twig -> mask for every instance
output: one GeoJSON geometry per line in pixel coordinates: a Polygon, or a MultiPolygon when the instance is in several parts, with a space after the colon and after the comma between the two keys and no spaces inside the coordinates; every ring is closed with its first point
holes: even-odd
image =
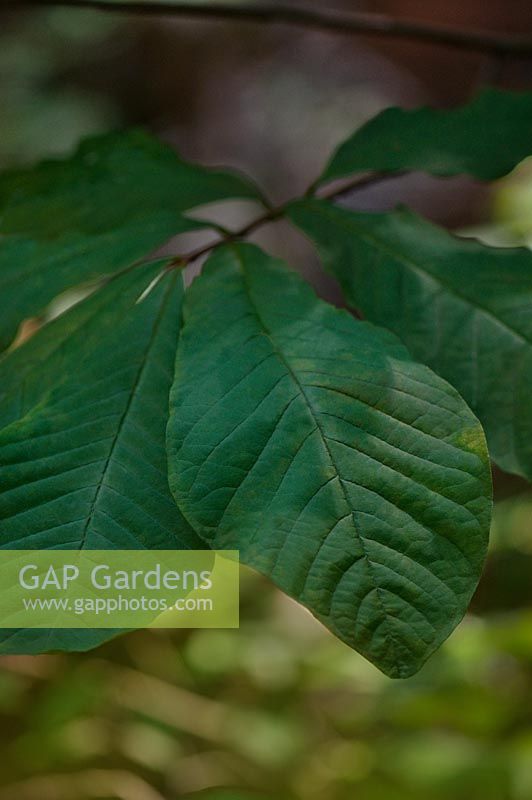
{"type": "Polygon", "coordinates": [[[532,55],[532,36],[502,33],[486,30],[477,30],[398,19],[381,14],[352,13],[348,14],[286,5],[217,3],[212,5],[202,3],[188,2],[125,0],[116,2],[112,0],[3,0],[3,6],[63,6],[73,8],[85,8],[118,13],[127,13],[150,16],[165,16],[242,21],[261,23],[278,23],[341,33],[417,40],[470,51],[519,55],[532,55]]]}
{"type": "MultiPolygon", "coordinates": [[[[256,230],[271,222],[274,222],[282,218],[289,205],[295,201],[291,200],[264,213],[237,231],[230,233],[211,242],[185,255],[172,258],[167,264],[165,271],[170,271],[174,269],[183,269],[221,245],[244,239],[256,230]]],[[[356,177],[340,187],[335,187],[319,194],[319,199],[336,200],[354,192],[383,181],[401,177],[404,173],[398,172],[393,174],[373,173],[356,177]]],[[[308,192],[306,196],[311,196],[308,192]]]]}

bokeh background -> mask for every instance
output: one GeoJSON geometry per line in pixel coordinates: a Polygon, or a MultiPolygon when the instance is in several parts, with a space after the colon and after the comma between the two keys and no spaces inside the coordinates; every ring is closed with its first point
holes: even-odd
{"type": "MultiPolygon", "coordinates": [[[[215,786],[240,787],[259,797],[293,800],[532,800],[532,496],[524,483],[496,473],[497,502],[489,562],[469,616],[417,677],[394,683],[330,635],[304,611],[261,578],[242,570],[242,628],[238,631],[140,631],[114,641],[89,654],[0,658],[0,800],[173,800],[215,786]]],[[[0,167],[4,168],[67,152],[85,135],[131,125],[145,126],[175,146],[185,158],[237,167],[251,173],[278,203],[303,190],[318,174],[331,148],[363,121],[389,104],[450,106],[466,101],[485,82],[509,88],[532,88],[532,59],[498,59],[430,44],[304,31],[296,27],[149,18],[66,9],[11,8],[0,8],[0,167]]],[[[386,209],[401,201],[450,228],[503,241],[532,235],[532,199],[530,203],[530,230],[508,226],[508,208],[526,209],[532,183],[525,173],[518,182],[489,188],[463,178],[440,181],[416,174],[360,192],[343,202],[355,208],[386,209]]],[[[387,0],[336,3],[333,8],[385,13],[417,20],[532,34],[532,7],[529,0],[387,0]]],[[[324,297],[341,302],[334,280],[324,276],[306,242],[281,223],[261,230],[257,240],[304,272],[324,297]]],[[[209,211],[222,223],[238,226],[253,213],[244,204],[232,204],[209,211]]],[[[187,244],[174,241],[173,253],[187,244]]]]}

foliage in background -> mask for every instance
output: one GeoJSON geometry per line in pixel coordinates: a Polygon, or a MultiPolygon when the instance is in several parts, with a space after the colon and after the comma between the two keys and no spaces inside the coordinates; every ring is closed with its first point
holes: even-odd
{"type": "Polygon", "coordinates": [[[124,25],[121,21],[78,11],[74,18],[60,9],[22,14],[15,20],[2,19],[0,58],[0,104],[2,111],[0,118],[0,162],[2,166],[22,163],[47,155],[61,154],[76,145],[81,137],[106,130],[121,123],[121,112],[108,97],[88,87],[78,86],[69,75],[77,70],[82,63],[89,70],[105,50],[108,59],[120,53],[124,25]]]}
{"type": "Polygon", "coordinates": [[[1,770],[2,800],[89,800],[106,787],[109,797],[138,796],[144,800],[175,800],[213,786],[239,787],[248,800],[424,800],[528,800],[532,791],[531,691],[532,683],[531,591],[528,575],[510,571],[530,555],[531,498],[502,503],[496,515],[491,556],[494,570],[515,576],[494,594],[490,565],[474,611],[418,675],[404,682],[391,682],[350,649],[337,643],[300,608],[252,573],[242,575],[242,625],[239,631],[138,632],[107,644],[94,653],[30,657],[6,656],[0,663],[0,738],[4,754],[1,770]],[[505,609],[511,599],[527,608],[505,609]]]}

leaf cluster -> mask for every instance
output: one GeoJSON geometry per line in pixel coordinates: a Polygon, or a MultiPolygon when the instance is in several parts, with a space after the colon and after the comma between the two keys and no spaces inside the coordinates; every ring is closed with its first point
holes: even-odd
{"type": "MultiPolygon", "coordinates": [[[[338,279],[348,306],[362,313],[363,321],[326,303],[291,269],[235,235],[224,235],[212,249],[201,274],[185,293],[179,266],[188,259],[154,260],[149,254],[176,234],[206,226],[189,215],[194,208],[215,201],[246,197],[269,209],[259,189],[244,176],[189,164],[151,137],[136,131],[89,140],[71,158],[0,176],[0,286],[2,293],[0,380],[0,545],[5,548],[229,548],[307,608],[335,634],[393,678],[415,673],[462,619],[480,577],[487,547],[491,508],[490,458],[507,471],[532,479],[532,254],[525,248],[499,249],[454,236],[403,208],[387,213],[354,212],[319,196],[330,180],[420,170],[440,177],[466,173],[484,181],[506,175],[531,152],[532,94],[489,90],[463,108],[447,111],[390,109],[369,122],[338,148],[309,196],[289,202],[280,212],[314,241],[324,267],[338,279]],[[89,282],[99,288],[14,350],[10,345],[22,320],[40,313],[60,292],[89,282]]],[[[18,631],[2,632],[2,652],[88,649],[110,635],[104,631],[18,631]]]]}

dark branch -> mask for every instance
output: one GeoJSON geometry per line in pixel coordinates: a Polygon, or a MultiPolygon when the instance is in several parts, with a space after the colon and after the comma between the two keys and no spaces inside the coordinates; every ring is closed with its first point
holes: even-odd
{"type": "Polygon", "coordinates": [[[335,12],[286,6],[272,6],[265,4],[236,5],[223,3],[210,5],[186,2],[127,0],[116,2],[112,0],[3,0],[4,6],[64,6],[72,8],[88,8],[104,11],[152,16],[181,16],[191,18],[245,21],[260,23],[280,23],[341,33],[417,40],[477,52],[522,55],[532,55],[532,37],[519,35],[467,29],[398,19],[379,14],[351,13],[345,15],[335,12]]]}
{"type": "MultiPolygon", "coordinates": [[[[182,269],[209,253],[221,244],[242,240],[263,226],[281,219],[292,201],[288,202],[269,210],[237,231],[229,233],[185,255],[172,258],[165,270],[182,269]]],[[[374,173],[358,176],[339,187],[335,187],[315,195],[322,198],[333,201],[341,198],[372,185],[379,183],[384,180],[389,180],[401,177],[404,173],[397,172],[392,174],[374,173]]]]}

